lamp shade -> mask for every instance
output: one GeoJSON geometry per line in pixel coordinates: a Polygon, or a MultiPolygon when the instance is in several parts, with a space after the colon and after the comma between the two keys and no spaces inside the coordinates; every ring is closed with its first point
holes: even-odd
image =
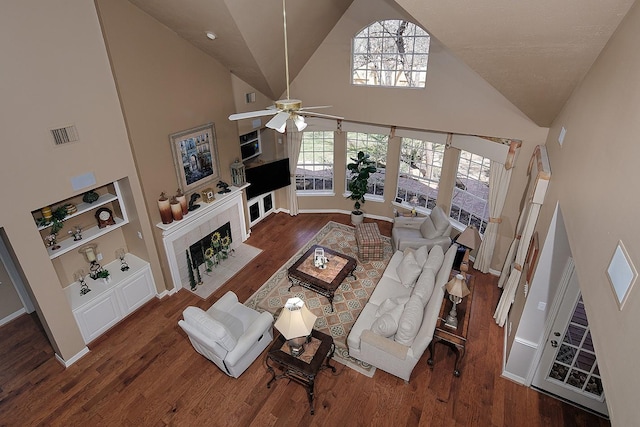
{"type": "Polygon", "coordinates": [[[281,313],[274,325],[287,340],[295,338],[310,335],[317,317],[308,309],[300,298],[295,297],[287,300],[281,313]]]}
{"type": "Polygon", "coordinates": [[[459,245],[464,246],[472,250],[473,250],[479,247],[481,242],[481,238],[479,234],[477,229],[473,226],[469,226],[457,237],[456,241],[459,245]]]}
{"type": "Polygon", "coordinates": [[[463,298],[471,293],[467,286],[463,274],[457,274],[447,283],[445,287],[447,291],[450,295],[463,298]]]}

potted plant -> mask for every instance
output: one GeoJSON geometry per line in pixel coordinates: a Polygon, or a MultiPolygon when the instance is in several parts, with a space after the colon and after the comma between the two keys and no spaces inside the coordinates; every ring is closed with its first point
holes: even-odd
{"type": "Polygon", "coordinates": [[[351,158],[352,162],[347,165],[347,170],[352,172],[347,184],[347,189],[350,193],[349,198],[355,201],[351,217],[352,224],[356,225],[363,221],[363,213],[360,209],[361,205],[365,203],[365,194],[367,193],[368,181],[372,173],[376,172],[375,161],[371,160],[369,154],[359,151],[356,158],[351,158]]]}

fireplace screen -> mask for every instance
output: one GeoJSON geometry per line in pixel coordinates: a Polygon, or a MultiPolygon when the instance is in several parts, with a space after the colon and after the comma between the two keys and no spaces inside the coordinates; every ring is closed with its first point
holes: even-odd
{"type": "Polygon", "coordinates": [[[232,242],[231,230],[231,226],[230,222],[228,222],[222,226],[199,241],[193,244],[189,247],[192,263],[192,267],[196,268],[205,262],[205,252],[207,249],[212,247],[212,237],[215,233],[219,233],[220,238],[228,237],[230,242],[232,242]]]}

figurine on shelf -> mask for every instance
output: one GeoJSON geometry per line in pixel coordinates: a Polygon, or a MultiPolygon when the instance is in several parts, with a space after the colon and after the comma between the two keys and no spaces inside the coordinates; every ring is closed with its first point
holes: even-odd
{"type": "Polygon", "coordinates": [[[199,193],[195,193],[191,195],[190,200],[188,206],[188,211],[193,211],[199,208],[200,206],[199,204],[195,204],[197,200],[201,198],[200,194],[199,193]]]}
{"type": "Polygon", "coordinates": [[[44,237],[45,242],[52,250],[56,250],[60,248],[60,247],[57,243],[57,234],[52,233],[44,237]]]}
{"type": "Polygon", "coordinates": [[[82,233],[81,235],[82,229],[82,227],[80,226],[74,226],[73,229],[68,231],[68,234],[72,235],[74,241],[78,241],[82,239],[82,233]]]}
{"type": "Polygon", "coordinates": [[[217,185],[217,187],[221,189],[222,190],[218,191],[218,194],[222,194],[231,192],[232,191],[228,189],[229,185],[223,181],[219,181],[217,185]]]}
{"type": "Polygon", "coordinates": [[[128,264],[125,259],[126,251],[122,248],[120,248],[116,250],[115,254],[117,259],[119,259],[121,264],[120,269],[122,272],[129,270],[129,268],[128,264]]]}

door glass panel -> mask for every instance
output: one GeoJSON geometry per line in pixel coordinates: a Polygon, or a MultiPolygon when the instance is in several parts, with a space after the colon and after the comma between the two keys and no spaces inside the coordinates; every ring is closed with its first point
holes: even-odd
{"type": "Polygon", "coordinates": [[[578,392],[595,397],[601,397],[603,393],[602,387],[585,309],[581,296],[576,304],[571,320],[566,329],[560,345],[557,349],[548,377],[549,379],[559,381],[569,388],[574,388],[578,392]]]}

